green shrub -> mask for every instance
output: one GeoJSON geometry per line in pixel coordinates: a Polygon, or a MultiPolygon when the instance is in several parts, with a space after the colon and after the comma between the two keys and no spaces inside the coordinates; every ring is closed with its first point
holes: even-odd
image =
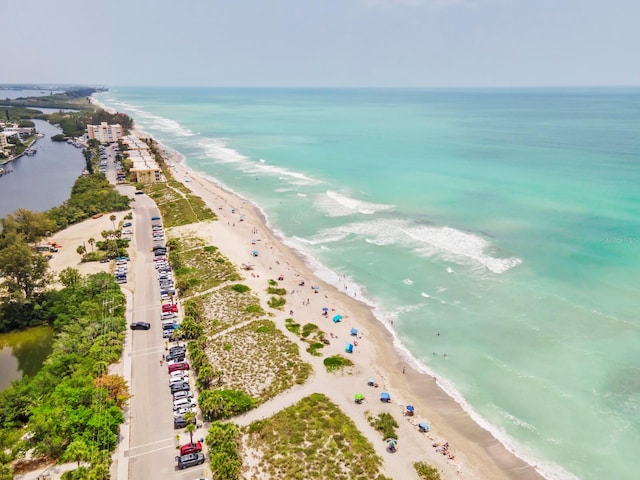
{"type": "Polygon", "coordinates": [[[231,289],[232,290],[238,293],[245,293],[251,290],[250,287],[247,286],[242,284],[236,284],[230,287],[231,289]]]}
{"type": "Polygon", "coordinates": [[[329,357],[325,358],[323,362],[328,372],[331,372],[339,370],[345,367],[348,367],[353,365],[352,361],[340,355],[336,355],[329,357]]]}
{"type": "Polygon", "coordinates": [[[265,314],[265,312],[259,304],[251,304],[253,305],[248,305],[245,310],[246,314],[247,313],[255,314],[256,316],[260,316],[265,314]]]}
{"type": "Polygon", "coordinates": [[[268,282],[269,286],[273,286],[274,287],[278,285],[276,281],[272,279],[269,279],[268,282]]]}
{"type": "Polygon", "coordinates": [[[308,348],[305,350],[312,355],[317,356],[321,356],[321,354],[318,350],[322,349],[325,345],[321,342],[312,342],[308,348]]]}
{"type": "Polygon", "coordinates": [[[282,296],[286,295],[287,292],[286,289],[282,288],[269,287],[267,290],[267,293],[273,295],[278,295],[282,296]]]}
{"type": "Polygon", "coordinates": [[[286,303],[286,299],[283,297],[271,297],[267,303],[269,307],[273,308],[274,309],[281,309],[286,303]]]}
{"type": "Polygon", "coordinates": [[[413,465],[418,475],[421,480],[441,480],[441,475],[438,469],[424,462],[415,462],[413,465]]]}
{"type": "Polygon", "coordinates": [[[368,416],[367,418],[371,426],[377,430],[382,433],[383,439],[392,438],[398,438],[395,430],[398,426],[397,422],[391,414],[385,412],[380,414],[376,417],[368,416]]]}
{"type": "Polygon", "coordinates": [[[296,323],[292,318],[287,318],[285,321],[285,325],[287,329],[288,330],[293,333],[297,335],[300,335],[300,324],[296,323]]]}
{"type": "Polygon", "coordinates": [[[309,336],[314,331],[318,330],[318,326],[314,324],[310,323],[308,323],[303,326],[301,336],[305,338],[309,336]]]}

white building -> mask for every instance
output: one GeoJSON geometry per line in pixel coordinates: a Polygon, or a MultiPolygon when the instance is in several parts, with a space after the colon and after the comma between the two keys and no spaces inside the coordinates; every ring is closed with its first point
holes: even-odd
{"type": "Polygon", "coordinates": [[[123,130],[120,124],[109,125],[105,122],[103,122],[99,125],[87,125],[87,139],[97,139],[101,144],[115,142],[123,136],[123,130]]]}

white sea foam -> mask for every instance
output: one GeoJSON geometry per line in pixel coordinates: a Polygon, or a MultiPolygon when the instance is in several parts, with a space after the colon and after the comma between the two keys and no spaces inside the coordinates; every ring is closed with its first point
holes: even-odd
{"type": "MultiPolygon", "coordinates": [[[[377,219],[370,221],[345,224],[322,232],[313,239],[317,243],[322,243],[323,238],[345,237],[350,234],[363,238],[365,242],[379,246],[392,245],[398,245],[410,249],[419,256],[427,258],[434,256],[438,256],[444,260],[462,265],[486,269],[494,273],[500,274],[521,263],[520,259],[516,257],[503,258],[491,255],[494,248],[488,241],[478,236],[448,227],[440,227],[416,225],[404,220],[377,219]]],[[[447,271],[452,274],[454,270],[448,267],[447,271]]]]}
{"type": "Polygon", "coordinates": [[[393,209],[394,205],[377,204],[355,199],[339,193],[329,190],[324,195],[320,195],[316,200],[316,206],[329,216],[345,216],[355,214],[359,214],[370,215],[380,211],[393,209]]]}
{"type": "Polygon", "coordinates": [[[414,281],[408,278],[406,279],[404,279],[403,282],[404,284],[409,286],[414,284],[414,281]]]}
{"type": "Polygon", "coordinates": [[[269,164],[265,159],[259,159],[257,163],[249,157],[243,155],[236,150],[228,146],[224,138],[206,138],[198,143],[204,149],[205,154],[215,159],[220,162],[232,164],[237,164],[237,168],[246,173],[255,176],[269,176],[276,177],[292,185],[313,185],[322,183],[321,181],[312,178],[302,173],[278,166],[269,164]]]}

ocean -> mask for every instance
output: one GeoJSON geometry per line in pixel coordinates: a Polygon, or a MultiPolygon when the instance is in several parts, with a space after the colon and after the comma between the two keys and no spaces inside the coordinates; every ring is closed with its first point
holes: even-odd
{"type": "Polygon", "coordinates": [[[186,164],[258,205],[277,234],[302,254],[321,277],[372,306],[378,319],[393,332],[403,353],[422,370],[437,375],[443,387],[500,440],[548,478],[636,479],[640,464],[640,322],[638,318],[640,290],[640,88],[470,90],[361,89],[115,88],[94,96],[101,104],[133,116],[138,126],[186,157],[186,164]]]}

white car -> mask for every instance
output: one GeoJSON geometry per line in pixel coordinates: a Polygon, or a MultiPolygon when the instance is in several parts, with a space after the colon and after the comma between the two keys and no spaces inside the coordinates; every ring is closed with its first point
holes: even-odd
{"type": "Polygon", "coordinates": [[[175,371],[170,373],[170,377],[178,377],[186,379],[183,381],[187,381],[189,377],[189,375],[188,371],[184,370],[186,371],[175,371]]]}
{"type": "Polygon", "coordinates": [[[179,375],[177,376],[170,376],[169,381],[169,386],[173,384],[179,383],[188,382],[188,376],[183,375],[179,375]]]}
{"type": "Polygon", "coordinates": [[[182,407],[174,411],[174,417],[179,417],[183,416],[186,412],[191,412],[195,414],[197,413],[195,407],[182,407]]]}
{"type": "Polygon", "coordinates": [[[121,233],[126,234],[133,234],[133,230],[131,229],[125,229],[121,231],[123,232],[121,233]]]}

